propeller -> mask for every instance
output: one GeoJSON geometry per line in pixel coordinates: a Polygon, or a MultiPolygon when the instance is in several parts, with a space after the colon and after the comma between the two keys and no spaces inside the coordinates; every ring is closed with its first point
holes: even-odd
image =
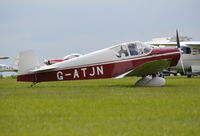
{"type": "Polygon", "coordinates": [[[177,48],[179,48],[180,52],[180,62],[184,75],[185,73],[185,71],[182,58],[182,54],[181,56],[182,52],[180,46],[180,42],[179,37],[178,30],[176,30],[176,36],[177,48]]]}
{"type": "Polygon", "coordinates": [[[180,50],[180,43],[178,31],[176,28],[176,36],[177,46],[180,50]]]}

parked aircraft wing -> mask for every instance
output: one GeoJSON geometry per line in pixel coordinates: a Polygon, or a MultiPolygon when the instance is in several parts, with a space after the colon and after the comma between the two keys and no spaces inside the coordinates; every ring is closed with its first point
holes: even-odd
{"type": "Polygon", "coordinates": [[[186,45],[191,46],[200,46],[200,42],[190,42],[186,43],[186,45]]]}
{"type": "MultiPolygon", "coordinates": [[[[175,46],[178,44],[175,42],[145,42],[151,45],[159,46],[159,45],[163,46],[161,45],[166,46],[175,46]]],[[[183,45],[194,46],[200,46],[200,42],[180,42],[182,46],[183,45]]]]}
{"type": "Polygon", "coordinates": [[[166,59],[167,60],[163,59],[165,60],[161,60],[151,61],[146,63],[134,69],[133,71],[128,74],[128,76],[135,76],[148,75],[150,73],[155,73],[157,71],[162,71],[162,70],[167,68],[170,67],[171,61],[170,61],[166,59]]]}
{"type": "Polygon", "coordinates": [[[156,46],[162,45],[161,46],[163,45],[164,46],[176,46],[177,45],[176,42],[145,42],[148,44],[156,46]]]}

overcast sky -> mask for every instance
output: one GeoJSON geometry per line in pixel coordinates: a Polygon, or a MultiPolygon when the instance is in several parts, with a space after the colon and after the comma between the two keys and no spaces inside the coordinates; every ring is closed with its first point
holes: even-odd
{"type": "Polygon", "coordinates": [[[132,41],[148,41],[153,38],[169,36],[175,35],[175,29],[178,28],[181,35],[185,35],[193,37],[193,40],[200,41],[200,7],[199,9],[200,1],[198,0],[123,0],[119,1],[115,0],[37,0],[0,0],[0,56],[7,56],[12,57],[8,60],[0,60],[0,63],[11,63],[19,52],[29,49],[34,49],[37,53],[39,57],[50,58],[59,58],[71,53],[87,53],[123,42],[132,41]]]}

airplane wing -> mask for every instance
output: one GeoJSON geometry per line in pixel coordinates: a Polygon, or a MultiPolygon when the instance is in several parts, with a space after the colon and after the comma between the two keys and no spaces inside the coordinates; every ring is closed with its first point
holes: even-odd
{"type": "Polygon", "coordinates": [[[127,72],[117,76],[118,77],[113,77],[116,79],[122,78],[126,76],[139,76],[144,75],[150,73],[155,73],[155,71],[162,71],[162,69],[164,69],[168,67],[169,67],[171,62],[168,60],[158,60],[156,61],[152,61],[144,64],[138,67],[127,72]]]}
{"type": "MultiPolygon", "coordinates": [[[[151,45],[160,46],[158,45],[169,46],[176,46],[176,43],[174,42],[145,42],[151,45]]],[[[196,46],[200,46],[200,42],[181,42],[181,45],[196,46]]]]}
{"type": "Polygon", "coordinates": [[[189,43],[184,43],[187,44],[189,46],[200,46],[200,42],[187,42],[189,43]]]}
{"type": "Polygon", "coordinates": [[[127,75],[130,76],[138,76],[145,75],[150,73],[154,73],[158,71],[162,71],[162,70],[167,68],[168,67],[169,67],[171,62],[168,60],[158,60],[154,61],[151,61],[140,66],[134,69],[132,69],[134,70],[127,75]]]}
{"type": "Polygon", "coordinates": [[[176,46],[176,43],[174,42],[145,42],[151,45],[160,46],[158,45],[169,46],[176,46]]]}

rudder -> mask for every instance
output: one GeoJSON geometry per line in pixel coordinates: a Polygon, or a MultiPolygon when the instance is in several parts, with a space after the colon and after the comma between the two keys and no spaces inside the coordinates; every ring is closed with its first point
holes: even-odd
{"type": "Polygon", "coordinates": [[[34,50],[30,50],[26,51],[20,52],[19,57],[19,61],[18,65],[19,65],[18,75],[26,74],[30,73],[30,71],[35,69],[40,66],[40,64],[37,56],[34,50]]]}

